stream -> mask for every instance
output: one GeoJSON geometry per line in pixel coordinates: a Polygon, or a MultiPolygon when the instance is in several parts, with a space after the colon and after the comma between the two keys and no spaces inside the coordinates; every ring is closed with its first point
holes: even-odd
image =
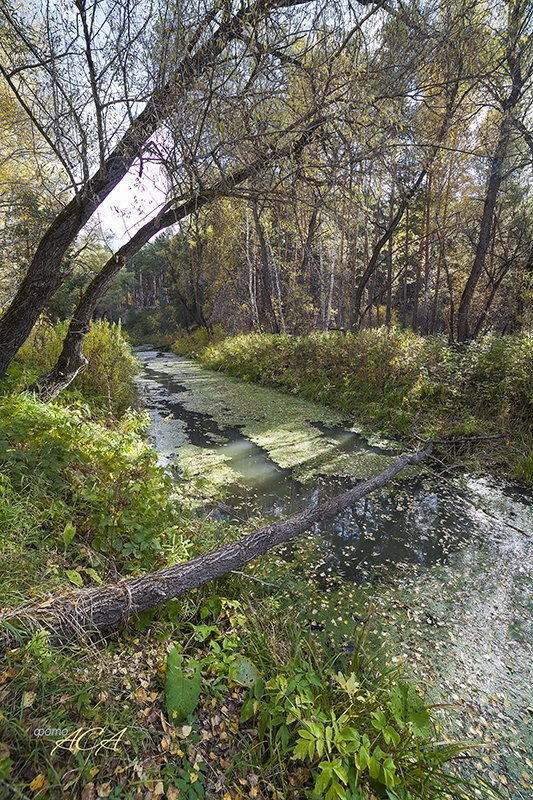
{"type": "MultiPolygon", "coordinates": [[[[288,587],[290,571],[304,574],[312,589],[294,602],[295,617],[349,652],[359,623],[371,615],[373,644],[382,645],[385,664],[400,666],[425,689],[430,702],[453,704],[453,712],[441,712],[443,734],[489,744],[473,758],[472,767],[511,800],[532,800],[533,791],[533,494],[481,476],[439,477],[424,467],[406,469],[399,478],[333,519],[317,524],[314,529],[275,551],[275,556],[261,559],[254,574],[288,587]]],[[[380,471],[400,453],[393,443],[366,436],[359,426],[332,411],[306,401],[202,369],[189,360],[148,348],[138,349],[143,371],[137,379],[138,390],[151,419],[149,434],[162,466],[171,471],[178,483],[184,480],[198,498],[222,498],[224,506],[213,504],[214,514],[224,519],[226,505],[241,517],[283,517],[331,497],[380,471]]]]}

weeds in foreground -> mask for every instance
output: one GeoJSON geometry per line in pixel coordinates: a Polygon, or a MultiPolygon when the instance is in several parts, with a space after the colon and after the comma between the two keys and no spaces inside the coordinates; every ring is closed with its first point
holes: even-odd
{"type": "Polygon", "coordinates": [[[169,797],[286,799],[367,800],[371,798],[441,800],[452,792],[455,799],[497,796],[487,790],[480,794],[448,771],[447,763],[468,750],[468,744],[437,743],[429,709],[398,673],[377,673],[371,661],[366,660],[362,642],[349,662],[333,650],[319,648],[309,635],[290,623],[276,597],[249,598],[234,577],[228,587],[232,596],[237,590],[242,600],[201,590],[159,612],[144,633],[126,629],[105,645],[52,651],[38,633],[24,646],[8,654],[9,663],[0,692],[3,711],[0,726],[4,744],[0,754],[0,775],[19,790],[50,798],[92,796],[132,799],[144,797],[144,789],[169,797]]]}

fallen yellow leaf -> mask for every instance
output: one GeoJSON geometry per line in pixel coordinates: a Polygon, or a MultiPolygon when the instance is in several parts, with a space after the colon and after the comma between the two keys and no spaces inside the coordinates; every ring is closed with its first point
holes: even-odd
{"type": "Polygon", "coordinates": [[[45,775],[41,773],[35,777],[32,781],[29,786],[30,790],[34,792],[39,790],[44,786],[46,779],[45,775]]]}
{"type": "Polygon", "coordinates": [[[0,676],[0,685],[1,685],[12,679],[16,674],[16,673],[15,669],[11,668],[3,672],[0,676]]]}
{"type": "Polygon", "coordinates": [[[93,782],[86,784],[81,793],[81,800],[94,800],[95,796],[95,787],[93,782]]]}
{"type": "Polygon", "coordinates": [[[22,708],[23,710],[32,705],[36,697],[36,692],[26,691],[28,692],[23,692],[22,699],[22,708]]]}

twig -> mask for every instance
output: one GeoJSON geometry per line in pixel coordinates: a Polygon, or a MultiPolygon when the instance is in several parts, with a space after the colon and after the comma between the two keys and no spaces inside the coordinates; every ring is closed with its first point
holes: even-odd
{"type": "Polygon", "coordinates": [[[278,589],[283,588],[278,584],[270,583],[251,575],[237,570],[232,570],[230,574],[241,576],[257,582],[263,585],[278,589]]]}
{"type": "Polygon", "coordinates": [[[425,439],[419,436],[414,432],[412,432],[413,437],[422,443],[427,444],[431,443],[436,444],[450,444],[488,440],[498,439],[502,438],[505,434],[483,435],[480,436],[459,438],[437,439],[425,439]]]}

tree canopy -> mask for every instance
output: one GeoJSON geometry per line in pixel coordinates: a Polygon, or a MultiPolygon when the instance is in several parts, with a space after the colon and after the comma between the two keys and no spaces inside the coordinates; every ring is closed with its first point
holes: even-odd
{"type": "Polygon", "coordinates": [[[276,332],[402,324],[424,333],[443,332],[462,341],[489,329],[512,331],[528,323],[530,313],[532,244],[530,183],[533,143],[530,125],[532,57],[532,10],[525,0],[493,4],[478,0],[430,0],[406,5],[363,2],[354,5],[297,0],[192,6],[101,0],[88,4],[79,0],[52,8],[35,4],[30,11],[2,2],[2,94],[7,120],[24,119],[18,133],[3,141],[8,167],[0,177],[7,193],[20,153],[28,154],[24,170],[16,171],[21,206],[22,229],[12,208],[2,230],[28,231],[24,250],[19,236],[10,246],[11,291],[4,276],[5,309],[0,319],[1,375],[55,293],[71,276],[69,252],[100,204],[132,169],[141,183],[148,162],[166,187],[167,202],[110,255],[83,311],[90,317],[123,264],[136,257],[114,305],[120,311],[172,303],[185,327],[223,325],[227,330],[262,328],[276,332]],[[178,237],[145,251],[140,249],[167,227],[178,237]],[[52,208],[44,172],[55,170],[52,208]],[[48,167],[31,169],[47,151],[48,167]],[[159,263],[155,273],[150,265],[156,252],[159,263]]]}

